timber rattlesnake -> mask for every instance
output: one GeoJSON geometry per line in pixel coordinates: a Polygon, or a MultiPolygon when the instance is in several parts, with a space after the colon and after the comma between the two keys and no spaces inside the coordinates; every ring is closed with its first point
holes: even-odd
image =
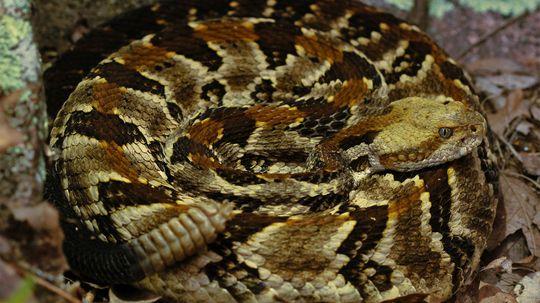
{"type": "Polygon", "coordinates": [[[64,249],[72,268],[88,279],[114,284],[131,283],[183,302],[339,302],[376,302],[398,298],[411,300],[449,298],[473,273],[489,234],[495,211],[495,170],[491,159],[484,118],[478,113],[479,102],[462,70],[420,30],[386,13],[354,1],[305,0],[297,1],[264,0],[210,1],[182,0],[155,5],[126,14],[95,30],[45,74],[51,116],[56,116],[49,143],[55,154],[49,177],[48,195],[61,209],[66,237],[64,249]]]}

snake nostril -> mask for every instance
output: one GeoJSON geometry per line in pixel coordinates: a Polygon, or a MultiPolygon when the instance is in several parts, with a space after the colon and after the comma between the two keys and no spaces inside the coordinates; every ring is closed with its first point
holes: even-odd
{"type": "Polygon", "coordinates": [[[474,133],[478,132],[477,131],[477,130],[476,126],[472,125],[471,127],[470,125],[470,130],[474,133]]]}

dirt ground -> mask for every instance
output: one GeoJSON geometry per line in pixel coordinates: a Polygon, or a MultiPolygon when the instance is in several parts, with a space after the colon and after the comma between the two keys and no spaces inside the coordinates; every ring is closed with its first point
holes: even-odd
{"type": "MultiPolygon", "coordinates": [[[[491,128],[496,133],[500,172],[500,193],[501,199],[493,232],[487,249],[483,256],[480,270],[471,284],[456,295],[455,302],[509,303],[513,302],[540,303],[540,81],[540,10],[512,17],[502,16],[496,13],[477,13],[466,7],[458,7],[441,18],[430,18],[421,20],[427,25],[426,30],[448,53],[468,71],[475,83],[491,128]]],[[[59,247],[61,240],[54,209],[44,203],[8,216],[0,206],[0,293],[0,298],[7,298],[13,289],[19,289],[7,302],[81,302],[81,297],[97,295],[97,301],[109,296],[107,289],[87,291],[94,288],[65,278],[61,274],[67,265],[59,253],[50,253],[59,247]],[[38,223],[28,224],[28,218],[42,218],[38,223]],[[48,236],[41,236],[36,230],[46,230],[48,236]]],[[[97,24],[108,18],[114,13],[88,15],[70,12],[63,15],[56,11],[58,21],[47,29],[42,25],[56,18],[44,15],[44,11],[60,10],[61,0],[51,1],[36,1],[34,24],[45,68],[55,57],[97,24]]],[[[151,302],[157,298],[140,297],[123,300],[131,302],[151,302]]],[[[94,7],[90,1],[81,1],[90,8],[94,7]]],[[[409,12],[395,12],[405,18],[409,12]]],[[[129,4],[124,4],[117,10],[124,10],[129,4]]],[[[132,1],[135,6],[146,1],[132,1]]],[[[115,302],[124,302],[114,296],[115,302]]]]}

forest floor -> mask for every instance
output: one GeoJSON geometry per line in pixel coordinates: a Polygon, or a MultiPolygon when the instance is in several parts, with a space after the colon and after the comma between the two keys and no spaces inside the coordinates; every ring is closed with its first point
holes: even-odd
{"type": "MultiPolygon", "coordinates": [[[[456,295],[455,302],[510,303],[514,302],[527,303],[540,302],[540,51],[540,10],[513,17],[507,17],[494,13],[477,13],[468,8],[458,7],[441,18],[430,18],[427,31],[438,43],[470,73],[478,91],[491,128],[496,133],[500,173],[500,193],[501,199],[493,232],[486,251],[483,256],[479,273],[469,287],[456,295]]],[[[24,285],[18,293],[25,299],[21,301],[12,298],[10,302],[80,302],[75,293],[85,292],[76,284],[70,286],[70,290],[59,288],[59,276],[36,271],[35,267],[46,271],[52,263],[56,269],[64,267],[64,261],[55,254],[49,254],[45,251],[29,246],[23,254],[27,264],[34,264],[34,267],[25,267],[16,262],[17,256],[9,260],[0,260],[0,298],[18,285],[24,285]],[[32,278],[24,280],[22,272],[31,273],[32,278]],[[37,284],[34,290],[32,294],[32,285],[37,284]]],[[[35,242],[39,235],[28,236],[25,232],[28,228],[15,217],[1,224],[13,225],[7,229],[21,235],[21,241],[35,242]]],[[[75,40],[89,30],[87,20],[82,19],[72,29],[68,39],[75,40]]],[[[32,218],[43,217],[43,212],[54,211],[45,206],[38,210],[28,210],[19,213],[20,218],[32,218]]],[[[0,252],[10,249],[12,243],[0,235],[0,252]]],[[[48,63],[51,47],[42,49],[43,60],[48,63]]],[[[54,214],[49,219],[37,224],[58,226],[50,222],[56,220],[54,214]]],[[[53,238],[51,243],[58,243],[59,239],[53,238]]],[[[403,17],[405,13],[395,12],[403,17]]],[[[136,302],[145,301],[136,298],[136,302]]]]}
{"type": "Polygon", "coordinates": [[[540,105],[540,10],[508,19],[493,13],[476,13],[466,8],[458,8],[440,19],[433,19],[428,31],[447,52],[469,72],[482,99],[482,103],[490,126],[497,137],[500,175],[499,179],[501,199],[493,232],[488,243],[488,248],[483,256],[480,270],[475,282],[455,299],[459,302],[506,303],[515,302],[540,303],[540,105]]]}

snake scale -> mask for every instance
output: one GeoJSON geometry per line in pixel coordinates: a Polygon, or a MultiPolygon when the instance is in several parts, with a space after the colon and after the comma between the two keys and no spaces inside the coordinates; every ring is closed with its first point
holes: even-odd
{"type": "Polygon", "coordinates": [[[177,0],[142,8],[121,16],[91,32],[44,74],[50,115],[55,118],[49,143],[53,153],[46,195],[60,208],[65,236],[64,250],[72,269],[87,280],[111,284],[131,284],[179,302],[326,302],[439,301],[449,299],[475,272],[495,215],[497,173],[490,148],[489,131],[480,110],[478,98],[462,70],[420,29],[389,14],[356,1],[304,0],[233,0],[199,1],[177,0]]]}

